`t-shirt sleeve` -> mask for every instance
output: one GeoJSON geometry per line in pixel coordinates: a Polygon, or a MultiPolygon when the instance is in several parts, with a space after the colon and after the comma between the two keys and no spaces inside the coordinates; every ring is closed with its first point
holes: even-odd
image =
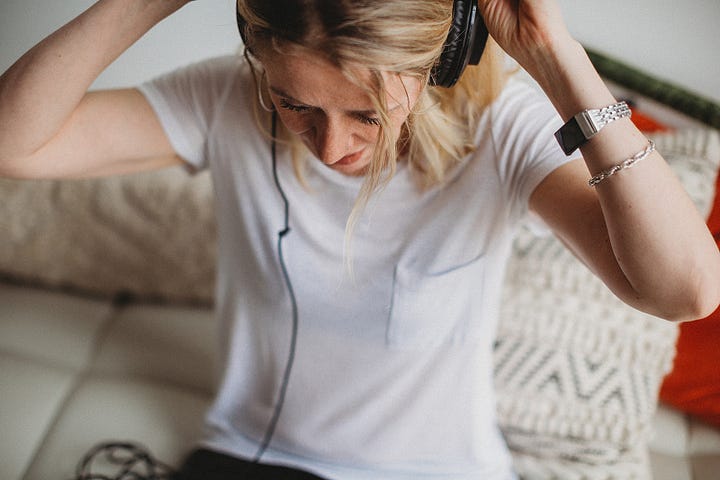
{"type": "Polygon", "coordinates": [[[142,84],[138,88],[148,101],[155,112],[177,154],[191,166],[193,171],[207,168],[206,147],[209,134],[219,107],[223,105],[234,80],[238,74],[239,60],[234,55],[212,59],[190,65],[160,76],[142,84]]]}
{"type": "Polygon", "coordinates": [[[577,153],[572,156],[566,156],[555,139],[554,133],[562,124],[561,118],[545,95],[540,91],[519,80],[511,80],[499,98],[490,106],[490,125],[496,158],[498,174],[504,186],[507,200],[511,203],[513,212],[519,218],[529,219],[534,227],[545,226],[540,218],[529,213],[529,199],[535,189],[546,176],[565,163],[579,157],[577,153]]]}

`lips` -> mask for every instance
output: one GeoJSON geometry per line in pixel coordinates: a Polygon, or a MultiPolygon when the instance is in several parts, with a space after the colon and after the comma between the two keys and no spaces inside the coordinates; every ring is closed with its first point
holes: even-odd
{"type": "Polygon", "coordinates": [[[336,161],[333,165],[340,165],[345,166],[353,164],[361,158],[363,153],[363,150],[344,156],[340,160],[336,161]]]}

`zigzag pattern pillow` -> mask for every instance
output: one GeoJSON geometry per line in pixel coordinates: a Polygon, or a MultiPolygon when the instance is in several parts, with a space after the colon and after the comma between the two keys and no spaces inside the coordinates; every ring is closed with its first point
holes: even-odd
{"type": "MultiPolygon", "coordinates": [[[[672,365],[678,325],[636,311],[620,301],[554,237],[536,237],[528,231],[522,231],[516,240],[508,269],[497,341],[494,354],[499,418],[505,437],[513,452],[517,470],[524,479],[642,479],[650,477],[647,459],[647,439],[662,379],[672,365]]],[[[716,132],[701,129],[655,136],[658,146],[702,212],[707,212],[712,198],[718,159],[704,155],[716,132]]]]}
{"type": "Polygon", "coordinates": [[[648,474],[643,454],[634,447],[646,444],[647,430],[655,410],[660,380],[670,369],[677,329],[677,325],[641,314],[622,303],[555,238],[536,238],[525,231],[516,243],[514,256],[509,267],[498,337],[495,349],[495,370],[500,423],[511,450],[524,455],[518,469],[524,478],[590,479],[596,471],[600,478],[645,478],[648,474]],[[614,477],[604,477],[610,467],[617,472],[614,477]]]}

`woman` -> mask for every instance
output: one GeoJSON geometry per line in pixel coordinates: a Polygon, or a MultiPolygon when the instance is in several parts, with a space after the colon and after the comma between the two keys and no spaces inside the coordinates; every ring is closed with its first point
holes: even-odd
{"type": "Polygon", "coordinates": [[[452,19],[453,2],[435,0],[343,2],[239,0],[239,18],[247,49],[245,57],[208,60],[133,89],[85,93],[98,74],[152,26],[184,5],[188,0],[103,0],[23,56],[0,80],[0,173],[13,178],[80,177],[126,173],[180,164],[212,171],[218,206],[219,254],[217,300],[223,380],[206,421],[206,435],[177,478],[323,478],[334,479],[514,479],[509,455],[496,424],[492,394],[491,353],[503,269],[516,226],[534,216],[548,227],[623,300],[641,310],[670,320],[699,319],[715,309],[720,296],[718,251],[701,218],[659,154],[631,123],[564,25],[555,0],[516,1],[480,0],[479,10],[494,41],[537,80],[552,104],[514,81],[504,82],[492,41],[478,67],[469,67],[455,87],[432,87],[432,69],[442,51],[452,19]],[[568,158],[553,139],[553,131],[582,111],[612,106],[617,116],[568,158]]]}

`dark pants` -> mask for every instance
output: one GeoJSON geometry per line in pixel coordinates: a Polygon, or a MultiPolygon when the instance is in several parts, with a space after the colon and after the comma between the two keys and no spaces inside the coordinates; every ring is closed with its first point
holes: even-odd
{"type": "Polygon", "coordinates": [[[208,450],[201,449],[195,451],[188,457],[180,470],[172,478],[172,480],[307,480],[323,480],[322,478],[306,472],[287,467],[259,464],[208,450]]]}

